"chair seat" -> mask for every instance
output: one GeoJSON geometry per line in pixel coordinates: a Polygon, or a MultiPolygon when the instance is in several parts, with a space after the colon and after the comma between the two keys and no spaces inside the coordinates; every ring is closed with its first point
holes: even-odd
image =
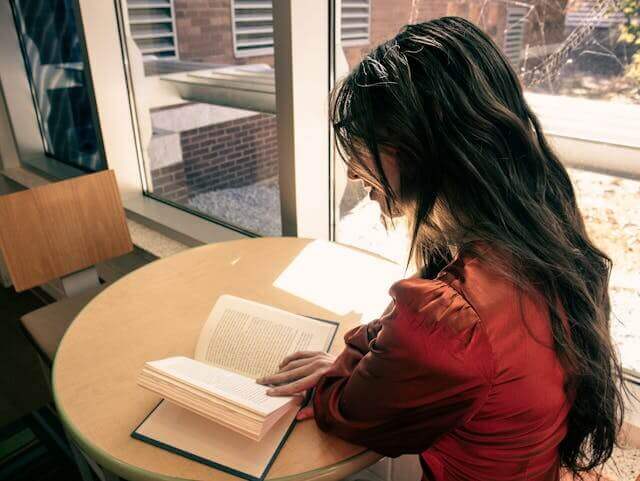
{"type": "Polygon", "coordinates": [[[100,286],[86,291],[78,295],[60,300],[31,312],[21,317],[21,323],[40,352],[45,356],[49,363],[53,362],[55,354],[65,332],[79,313],[105,286],[100,286]]]}

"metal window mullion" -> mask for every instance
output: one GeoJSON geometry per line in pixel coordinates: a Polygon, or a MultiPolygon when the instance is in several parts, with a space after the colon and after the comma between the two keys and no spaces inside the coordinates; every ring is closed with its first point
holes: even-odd
{"type": "MultiPolygon", "coordinates": [[[[124,200],[131,196],[138,196],[142,191],[143,183],[138,161],[138,148],[135,136],[135,122],[132,113],[122,48],[120,41],[119,26],[115,2],[97,2],[93,0],[76,0],[85,40],[88,63],[91,69],[91,77],[97,113],[100,125],[107,166],[115,171],[119,188],[124,200]]],[[[124,0],[121,5],[126,8],[124,0]]]]}
{"type": "Polygon", "coordinates": [[[330,238],[329,159],[328,86],[330,77],[329,60],[329,0],[279,0],[274,3],[274,37],[278,152],[280,173],[279,178],[283,235],[326,239],[330,238]]]}

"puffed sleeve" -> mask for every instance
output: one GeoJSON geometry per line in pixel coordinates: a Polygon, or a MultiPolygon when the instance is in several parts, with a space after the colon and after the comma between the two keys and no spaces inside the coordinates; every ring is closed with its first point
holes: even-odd
{"type": "Polygon", "coordinates": [[[493,377],[493,360],[490,346],[475,311],[451,286],[439,280],[408,279],[392,285],[391,294],[395,301],[395,308],[390,314],[371,324],[358,327],[345,335],[346,347],[316,387],[313,403],[316,421],[320,428],[353,443],[365,446],[387,456],[423,452],[440,436],[471,418],[487,398],[493,377]]]}

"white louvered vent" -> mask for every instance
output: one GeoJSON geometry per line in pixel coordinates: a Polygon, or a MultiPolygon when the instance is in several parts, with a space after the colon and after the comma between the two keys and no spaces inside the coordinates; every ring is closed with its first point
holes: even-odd
{"type": "MultiPolygon", "coordinates": [[[[234,53],[236,57],[263,55],[273,55],[273,21],[272,0],[232,0],[232,22],[234,45],[234,53]]],[[[341,8],[341,38],[344,46],[362,45],[369,43],[370,19],[370,0],[343,0],[341,8]]]]}
{"type": "Polygon", "coordinates": [[[369,43],[370,21],[370,0],[343,0],[341,7],[341,38],[343,46],[363,45],[369,43]]]}
{"type": "Polygon", "coordinates": [[[574,0],[567,5],[565,20],[565,26],[570,27],[576,27],[580,25],[590,25],[592,24],[596,27],[605,28],[620,24],[625,21],[625,17],[623,13],[618,11],[614,12],[610,12],[604,9],[598,7],[599,3],[598,0],[574,0]]]}
{"type": "Polygon", "coordinates": [[[520,63],[524,46],[524,39],[527,22],[526,17],[529,11],[528,7],[507,6],[506,26],[503,47],[503,51],[506,56],[514,68],[519,68],[520,63]]]}
{"type": "Polygon", "coordinates": [[[233,0],[232,5],[233,17],[232,15],[234,46],[234,52],[236,57],[259,55],[268,55],[273,54],[273,23],[272,0],[233,0]]]}
{"type": "Polygon", "coordinates": [[[165,59],[177,58],[178,54],[175,30],[173,0],[127,0],[127,7],[130,27],[133,38],[143,54],[143,58],[148,59],[167,58],[165,59]]]}

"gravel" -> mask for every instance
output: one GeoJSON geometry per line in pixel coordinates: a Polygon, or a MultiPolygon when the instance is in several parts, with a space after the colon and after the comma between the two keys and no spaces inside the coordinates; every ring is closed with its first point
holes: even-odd
{"type": "Polygon", "coordinates": [[[603,474],[612,480],[619,481],[637,481],[640,476],[640,449],[635,449],[627,447],[615,447],[612,456],[605,464],[603,468],[603,474]]]}
{"type": "Polygon", "coordinates": [[[579,206],[584,217],[587,229],[594,243],[610,256],[613,262],[613,269],[610,284],[610,293],[612,304],[611,332],[615,342],[619,349],[622,363],[625,367],[640,373],[640,324],[637,317],[640,312],[640,181],[574,169],[569,172],[575,187],[579,206]]]}
{"type": "Polygon", "coordinates": [[[282,236],[279,189],[277,178],[243,187],[218,190],[197,194],[187,202],[190,207],[209,215],[263,236],[282,236]]]}

